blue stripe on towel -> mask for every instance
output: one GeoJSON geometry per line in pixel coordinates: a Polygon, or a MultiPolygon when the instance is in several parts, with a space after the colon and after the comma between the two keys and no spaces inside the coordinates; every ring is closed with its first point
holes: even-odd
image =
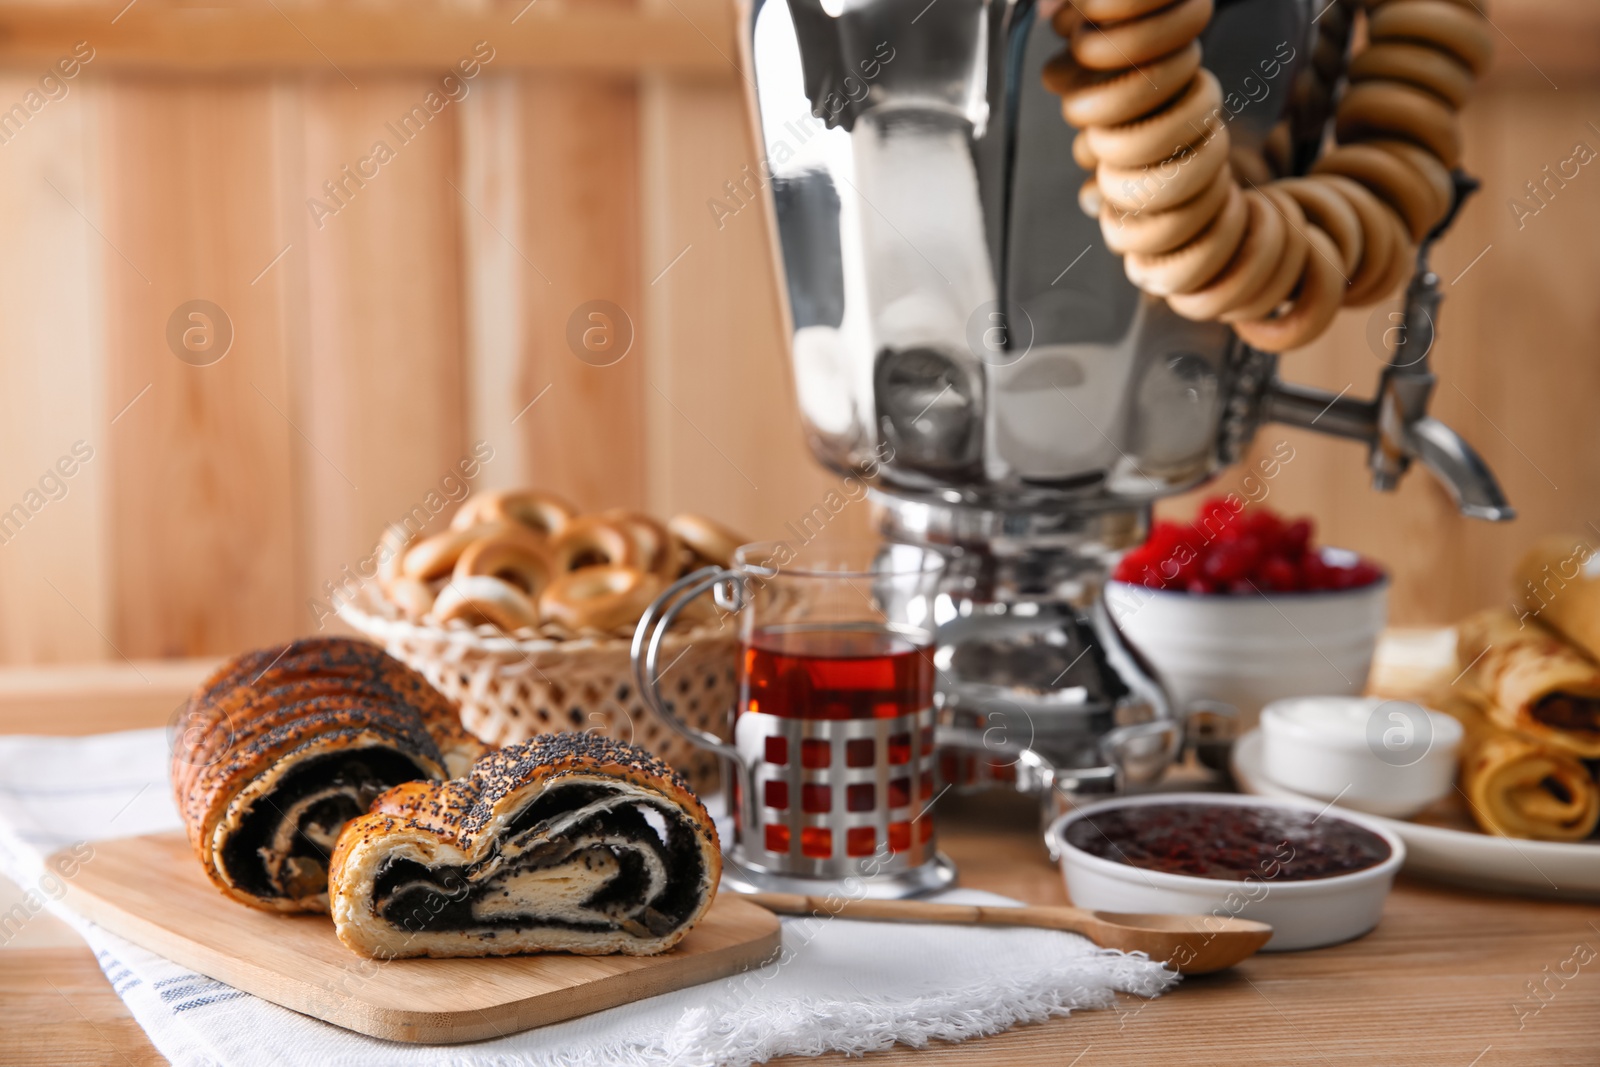
{"type": "Polygon", "coordinates": [[[206,1006],[247,996],[245,992],[229,988],[227,992],[173,1005],[171,1009],[175,1014],[206,1006]]]}
{"type": "Polygon", "coordinates": [[[168,1004],[175,1014],[221,1002],[235,999],[248,995],[219,981],[197,974],[192,973],[165,979],[153,984],[162,1000],[168,1004]]]}
{"type": "Polygon", "coordinates": [[[105,950],[101,950],[96,953],[97,962],[115,991],[120,997],[143,981],[118,959],[105,950]]]}

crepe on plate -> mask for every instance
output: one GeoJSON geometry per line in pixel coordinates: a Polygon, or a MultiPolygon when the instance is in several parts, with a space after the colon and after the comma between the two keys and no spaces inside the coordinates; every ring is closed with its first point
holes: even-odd
{"type": "Polygon", "coordinates": [[[1520,619],[1507,610],[1488,610],[1469,617],[1458,626],[1458,660],[1469,666],[1463,679],[1492,723],[1583,759],[1600,758],[1600,667],[1535,618],[1520,619]]]}
{"type": "Polygon", "coordinates": [[[1545,624],[1594,660],[1600,663],[1600,556],[1582,537],[1566,536],[1539,540],[1517,565],[1513,584],[1528,616],[1545,624]]]}
{"type": "Polygon", "coordinates": [[[1600,788],[1581,762],[1566,751],[1496,726],[1479,703],[1458,695],[1436,701],[1438,707],[1464,723],[1465,735],[1460,760],[1460,785],[1474,819],[1484,831],[1501,836],[1552,841],[1577,841],[1589,837],[1600,822],[1600,788]]]}

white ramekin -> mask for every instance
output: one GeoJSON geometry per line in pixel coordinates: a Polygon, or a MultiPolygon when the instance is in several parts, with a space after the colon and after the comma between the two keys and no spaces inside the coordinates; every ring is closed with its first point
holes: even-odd
{"type": "MultiPolygon", "coordinates": [[[[1111,618],[1133,646],[1150,661],[1180,710],[1201,701],[1217,701],[1239,709],[1239,733],[1254,726],[1261,708],[1279,698],[1310,695],[1359,695],[1365,687],[1376,645],[1386,622],[1388,579],[1358,589],[1321,592],[1292,592],[1257,595],[1199,595],[1112,581],[1106,585],[1104,597],[1111,618]]],[[[1324,556],[1332,562],[1350,559],[1350,553],[1325,548],[1324,556]]]]}
{"type": "Polygon", "coordinates": [[[1235,881],[1171,874],[1139,868],[1091,855],[1067,843],[1064,832],[1071,823],[1087,815],[1120,807],[1176,803],[1286,808],[1317,812],[1327,810],[1314,803],[1227,794],[1179,793],[1117,798],[1079,808],[1056,819],[1046,831],[1047,846],[1058,862],[1071,900],[1076,907],[1113,912],[1206,915],[1243,918],[1270,923],[1275,932],[1262,951],[1289,951],[1327,946],[1359,937],[1378,925],[1387,895],[1406,855],[1403,840],[1375,821],[1344,811],[1328,812],[1322,817],[1343,819],[1383,837],[1392,851],[1389,857],[1372,868],[1322,879],[1274,882],[1269,878],[1235,881]]]}
{"type": "Polygon", "coordinates": [[[1275,701],[1261,711],[1262,771],[1272,780],[1303,795],[1336,802],[1343,807],[1386,817],[1406,818],[1429,807],[1452,790],[1463,729],[1457,719],[1410,702],[1368,697],[1316,696],[1275,701]]]}

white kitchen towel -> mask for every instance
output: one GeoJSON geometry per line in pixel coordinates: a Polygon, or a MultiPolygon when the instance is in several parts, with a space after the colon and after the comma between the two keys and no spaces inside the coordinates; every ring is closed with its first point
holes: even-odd
{"type": "MultiPolygon", "coordinates": [[[[335,1065],[359,1067],[546,1065],[566,1067],[661,1064],[713,1067],[757,1063],[779,1055],[880,1050],[898,1042],[917,1047],[935,1040],[958,1041],[1081,1009],[1111,1007],[1117,990],[1150,998],[1168,989],[1177,978],[1146,958],[1099,950],[1083,938],[1059,932],[785,919],[783,961],[767,968],[527,1032],[461,1046],[412,1046],[373,1039],[303,1016],[178,966],[74,915],[61,902],[66,888],[42,860],[57,849],[74,847],[85,856],[95,840],[181,828],[167,782],[168,743],[163,730],[147,730],[85,738],[0,737],[0,869],[26,890],[22,903],[0,918],[4,937],[45,907],[67,919],[82,933],[116,991],[162,1054],[178,1065],[335,1065]]],[[[941,899],[1011,904],[991,894],[955,890],[941,899]]]]}

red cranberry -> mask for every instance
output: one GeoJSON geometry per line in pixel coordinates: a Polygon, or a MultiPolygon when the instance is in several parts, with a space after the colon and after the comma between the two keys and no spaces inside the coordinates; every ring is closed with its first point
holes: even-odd
{"type": "Polygon", "coordinates": [[[1145,544],[1127,553],[1117,564],[1113,576],[1118,580],[1163,589],[1182,590],[1197,594],[1318,591],[1360,588],[1383,580],[1383,571],[1365,558],[1349,566],[1330,566],[1312,546],[1315,525],[1306,517],[1288,521],[1264,506],[1246,507],[1238,497],[1213,497],[1203,501],[1193,522],[1156,521],[1145,544]]]}

